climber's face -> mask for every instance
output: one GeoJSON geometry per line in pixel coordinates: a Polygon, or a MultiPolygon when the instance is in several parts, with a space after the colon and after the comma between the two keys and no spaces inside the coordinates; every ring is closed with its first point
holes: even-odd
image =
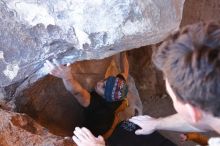
{"type": "Polygon", "coordinates": [[[103,80],[99,81],[96,85],[95,90],[100,96],[104,97],[105,88],[106,84],[106,80],[103,80]]]}

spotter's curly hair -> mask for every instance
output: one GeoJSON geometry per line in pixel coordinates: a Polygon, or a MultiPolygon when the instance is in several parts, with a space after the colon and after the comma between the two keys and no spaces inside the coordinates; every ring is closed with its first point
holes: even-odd
{"type": "Polygon", "coordinates": [[[191,25],[186,26],[168,37],[158,48],[154,50],[153,57],[153,61],[157,68],[161,70],[164,74],[171,86],[178,99],[178,100],[192,104],[192,105],[200,108],[204,111],[211,113],[215,116],[220,117],[220,22],[201,22],[191,25]]]}

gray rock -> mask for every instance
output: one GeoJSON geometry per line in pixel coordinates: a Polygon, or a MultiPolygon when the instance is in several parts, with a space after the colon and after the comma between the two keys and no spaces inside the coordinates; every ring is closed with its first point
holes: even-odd
{"type": "Polygon", "coordinates": [[[101,59],[122,51],[160,42],[171,32],[178,28],[182,17],[182,12],[184,0],[146,0],[123,0],[119,1],[113,0],[28,0],[1,0],[0,3],[0,80],[0,89],[4,89],[3,94],[5,98],[12,97],[21,90],[25,88],[47,74],[42,66],[46,59],[57,58],[62,64],[75,62],[77,60],[101,59]],[[6,89],[10,89],[14,89],[8,93],[6,89]]]}

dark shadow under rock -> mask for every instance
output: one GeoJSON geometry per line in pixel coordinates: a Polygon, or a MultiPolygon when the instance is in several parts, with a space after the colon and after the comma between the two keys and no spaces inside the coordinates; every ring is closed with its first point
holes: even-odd
{"type": "Polygon", "coordinates": [[[53,133],[57,135],[66,136],[68,135],[71,136],[75,126],[80,126],[83,121],[83,112],[82,108],[74,98],[71,94],[66,91],[61,80],[53,77],[47,77],[39,81],[28,89],[24,91],[22,95],[16,98],[16,107],[18,112],[26,113],[33,118],[42,125],[47,128],[53,133]]]}

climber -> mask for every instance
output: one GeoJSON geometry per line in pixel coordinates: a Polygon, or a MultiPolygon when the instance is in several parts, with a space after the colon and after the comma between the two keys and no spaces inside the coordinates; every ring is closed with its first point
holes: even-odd
{"type": "Polygon", "coordinates": [[[149,146],[158,146],[162,144],[165,146],[174,146],[171,142],[156,132],[148,136],[136,136],[134,131],[139,127],[128,121],[122,121],[119,117],[118,113],[124,110],[128,106],[128,102],[126,98],[128,91],[128,86],[126,82],[127,78],[128,78],[129,66],[126,53],[122,53],[120,58],[122,63],[121,66],[123,72],[115,77],[114,76],[110,76],[105,79],[98,82],[95,87],[94,91],[90,92],[83,88],[75,79],[72,75],[70,66],[60,65],[55,59],[51,62],[47,60],[44,65],[50,74],[59,78],[62,78],[64,84],[67,90],[70,91],[80,104],[84,107],[85,111],[85,118],[86,123],[83,124],[85,128],[79,129],[81,128],[76,127],[74,132],[75,136],[73,136],[74,141],[80,146],[89,146],[93,144],[96,146],[100,143],[100,145],[105,145],[104,138],[108,144],[108,145],[113,146],[117,144],[124,146],[132,146],[137,143],[141,146],[145,146],[147,141],[149,146]],[[95,143],[88,142],[86,138],[81,136],[83,132],[93,137],[95,141],[95,143]],[[78,143],[78,141],[88,143],[86,144],[78,143]],[[130,137],[131,141],[126,140],[130,137]]]}
{"type": "Polygon", "coordinates": [[[117,113],[124,110],[127,106],[127,102],[126,98],[128,91],[128,86],[126,82],[128,76],[129,66],[126,53],[121,53],[121,62],[124,62],[121,66],[122,72],[116,76],[110,76],[98,82],[95,87],[91,92],[88,91],[80,85],[78,81],[72,76],[71,72],[71,68],[69,65],[65,66],[66,65],[60,65],[55,59],[51,62],[47,60],[44,65],[50,74],[57,77],[62,79],[65,86],[68,91],[75,97],[79,104],[83,106],[85,110],[85,118],[86,123],[83,125],[91,130],[96,136],[101,135],[106,138],[110,136],[118,122],[117,113]]]}
{"type": "MultiPolygon", "coordinates": [[[[153,60],[156,66],[163,72],[167,91],[173,102],[174,107],[178,113],[167,117],[157,119],[147,116],[137,116],[130,119],[130,121],[140,126],[142,128],[136,131],[137,135],[149,134],[157,130],[169,130],[183,132],[194,132],[215,131],[220,134],[220,22],[201,22],[196,24],[187,26],[173,34],[157,49],[154,50],[153,56],[153,60]]],[[[208,142],[209,145],[220,145],[220,138],[211,138],[208,142]]]]}

